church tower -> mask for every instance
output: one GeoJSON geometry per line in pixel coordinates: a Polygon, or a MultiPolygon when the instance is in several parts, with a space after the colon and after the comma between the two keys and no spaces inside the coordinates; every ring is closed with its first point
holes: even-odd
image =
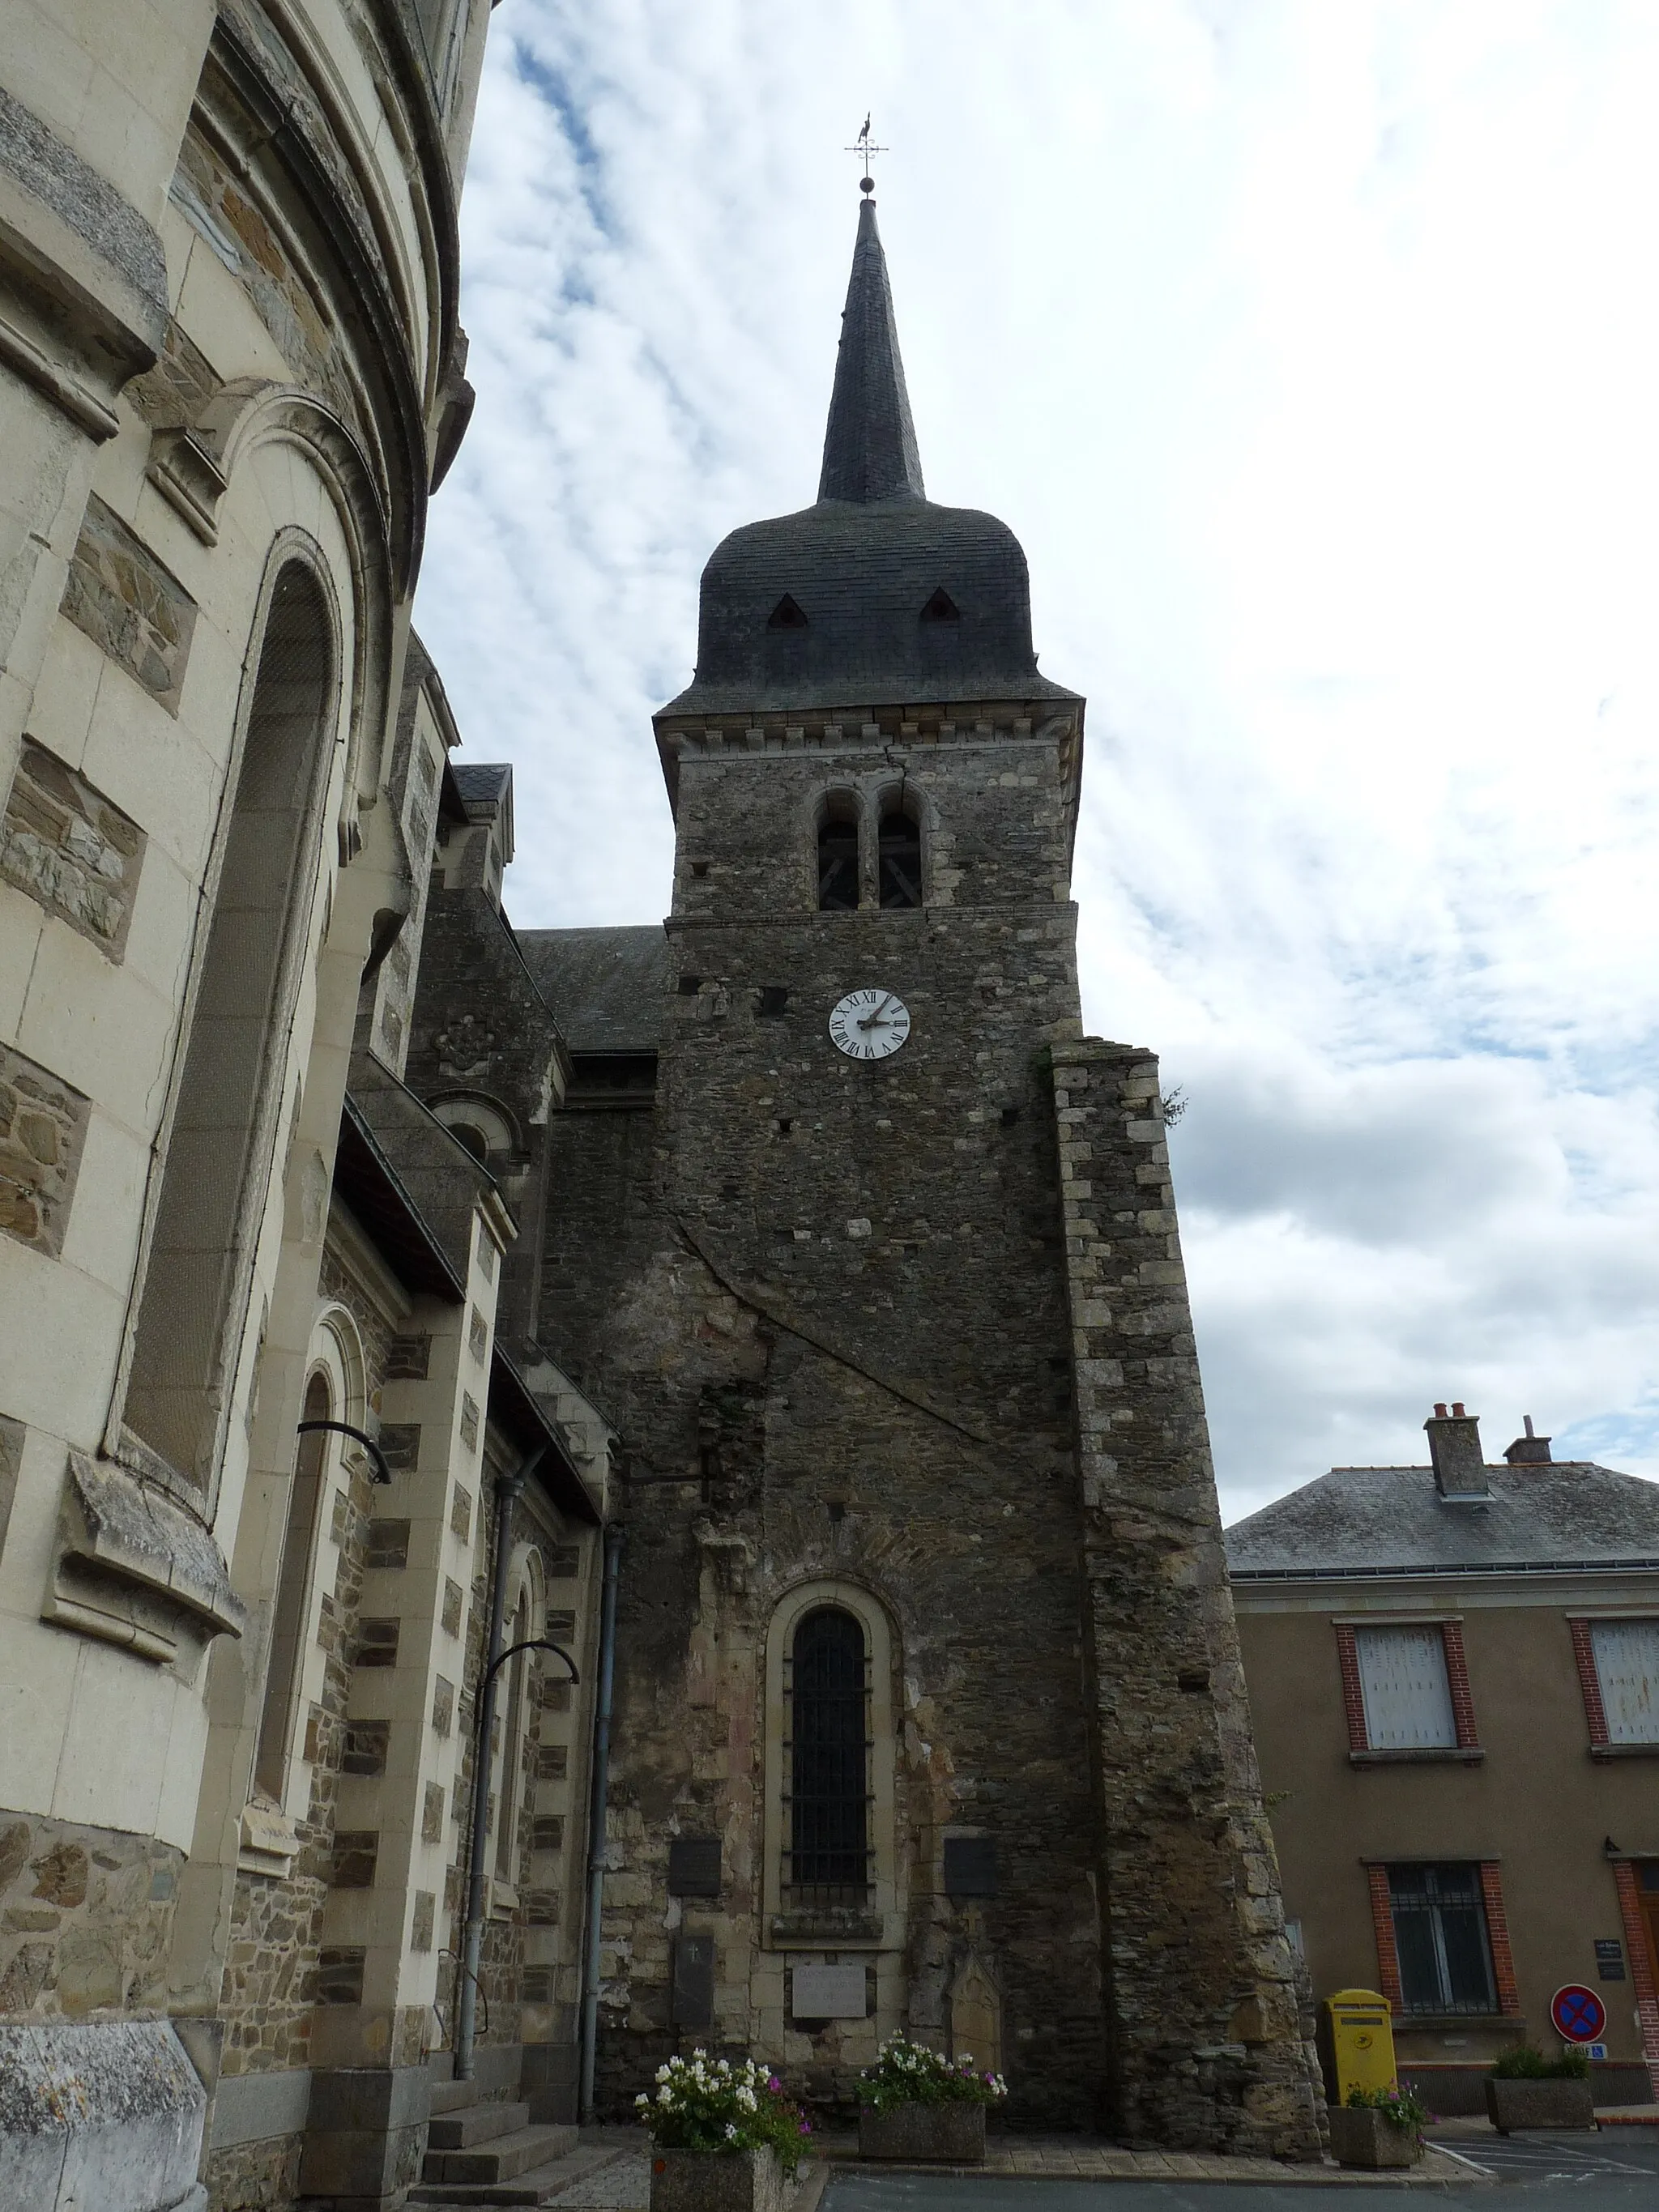
{"type": "Polygon", "coordinates": [[[704,569],[695,680],[654,720],[678,833],[672,912],[664,929],[525,933],[524,951],[569,1041],[572,1080],[551,1127],[537,1334],[628,1440],[599,2048],[601,2103],[620,2107],[669,2051],[700,2044],[781,2060],[808,2094],[839,2096],[896,2028],[1006,2072],[1015,2124],[1107,2128],[1172,2145],[1316,2155],[1316,2104],[1250,1740],[1152,1055],[1082,1036],[1070,886],[1085,702],[1036,668],[1024,552],[999,520],[927,497],[873,202],[860,213],[816,503],[729,535],[704,569]]]}

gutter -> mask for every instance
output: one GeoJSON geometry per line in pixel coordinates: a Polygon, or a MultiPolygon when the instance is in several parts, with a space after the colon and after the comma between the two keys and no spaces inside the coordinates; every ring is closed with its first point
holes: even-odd
{"type": "Polygon", "coordinates": [[[616,1619],[622,1531],[614,1522],[605,1528],[603,1602],[589,1830],[589,1875],[583,1963],[580,2056],[580,2118],[586,2125],[593,2122],[603,1896],[607,1831],[608,1773],[614,1672],[616,1619]]]}

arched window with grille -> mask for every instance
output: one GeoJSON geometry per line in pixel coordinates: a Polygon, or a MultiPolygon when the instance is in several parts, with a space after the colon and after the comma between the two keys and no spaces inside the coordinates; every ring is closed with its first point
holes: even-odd
{"type": "Polygon", "coordinates": [[[832,1892],[842,1901],[862,1904],[869,1888],[869,1735],[867,1658],[863,1626],[848,1611],[825,1607],[807,1614],[796,1630],[790,1656],[789,1860],[791,1887],[825,1900],[832,1892]]]}

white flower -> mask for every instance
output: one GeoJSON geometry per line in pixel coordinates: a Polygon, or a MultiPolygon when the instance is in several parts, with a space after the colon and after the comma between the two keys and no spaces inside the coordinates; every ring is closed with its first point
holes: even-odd
{"type": "Polygon", "coordinates": [[[737,2126],[732,2123],[727,2123],[725,2130],[726,2136],[728,2140],[736,2140],[738,2131],[737,2126]]]}

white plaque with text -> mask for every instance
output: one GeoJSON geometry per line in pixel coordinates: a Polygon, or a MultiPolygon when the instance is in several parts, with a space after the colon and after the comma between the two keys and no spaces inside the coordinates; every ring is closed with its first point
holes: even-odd
{"type": "Polygon", "coordinates": [[[793,2017],[796,2019],[861,2019],[866,2016],[866,1967],[862,1961],[846,1964],[796,1964],[793,1969],[793,2017]]]}

